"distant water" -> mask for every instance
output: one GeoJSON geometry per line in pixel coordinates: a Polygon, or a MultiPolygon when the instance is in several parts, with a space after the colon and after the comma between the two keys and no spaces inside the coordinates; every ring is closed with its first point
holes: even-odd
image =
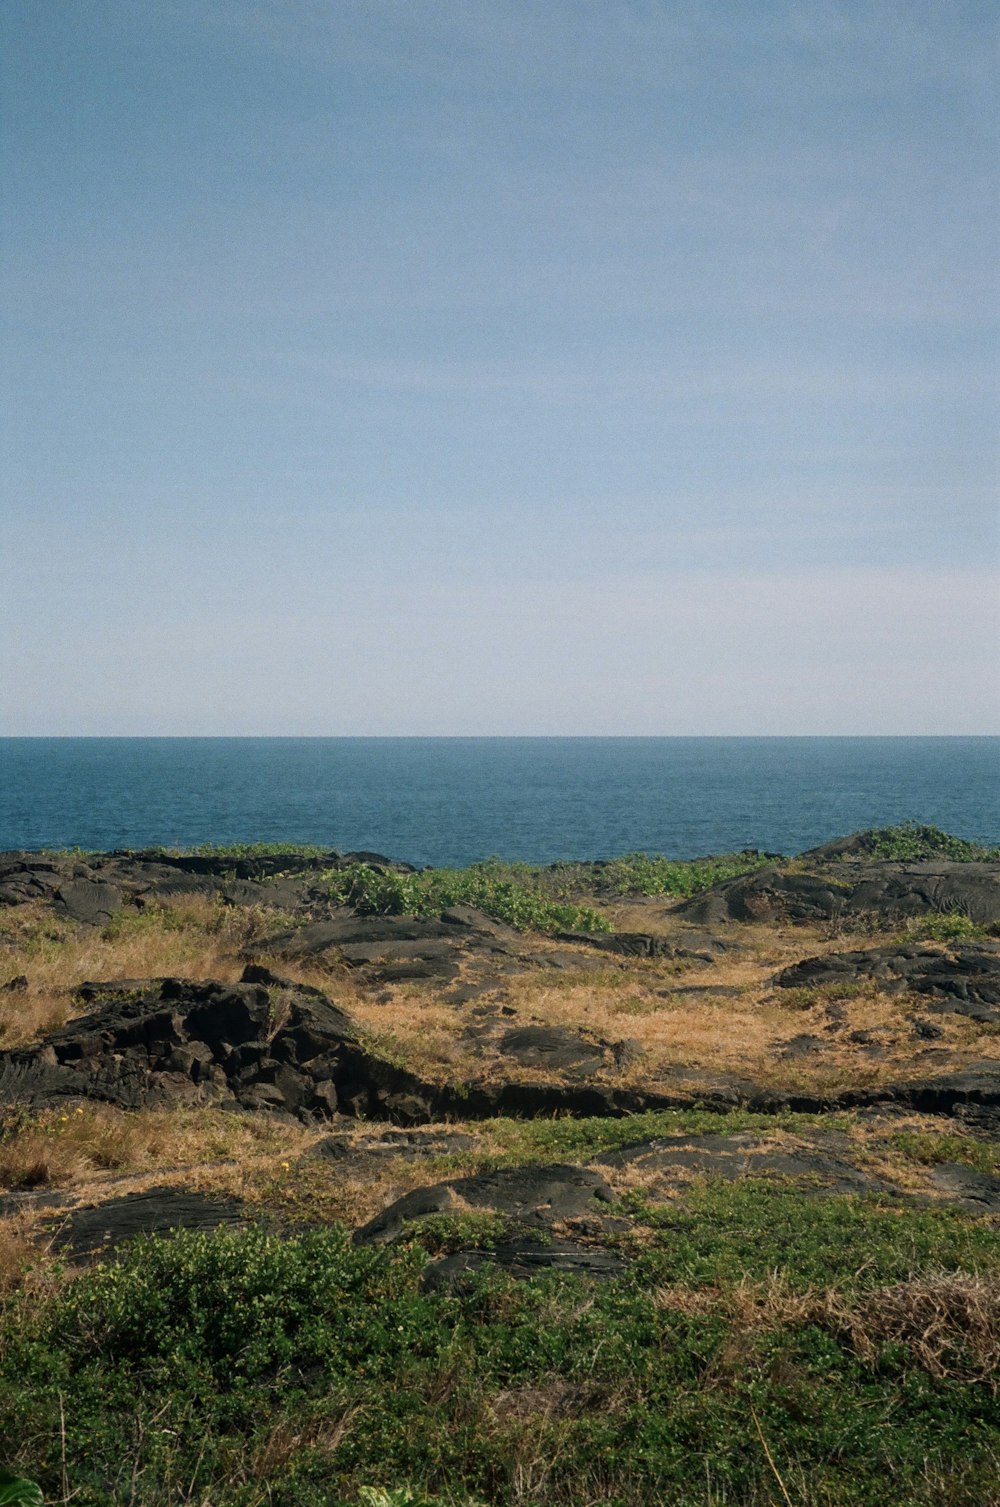
{"type": "Polygon", "coordinates": [[[913,818],[975,840],[1000,844],[1000,737],[908,738],[86,739],[0,739],[0,848],[194,846],[207,842],[283,840],[372,849],[420,864],[462,864],[493,855],[536,862],[612,856],[639,849],[687,857],[751,846],[788,854],[861,828],[913,818]]]}

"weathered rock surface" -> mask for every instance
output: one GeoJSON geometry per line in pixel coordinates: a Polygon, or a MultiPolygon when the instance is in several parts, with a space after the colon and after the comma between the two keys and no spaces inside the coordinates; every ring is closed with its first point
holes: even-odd
{"type": "Polygon", "coordinates": [[[983,926],[1000,921],[1000,864],[993,862],[926,861],[901,863],[845,860],[827,864],[817,863],[815,871],[806,872],[779,866],[765,868],[720,884],[678,905],[675,913],[699,924],[713,926],[734,920],[745,922],[793,921],[813,922],[875,915],[887,921],[902,921],[910,917],[957,911],[983,926]]]}
{"type": "MultiPolygon", "coordinates": [[[[549,946],[529,947],[521,933],[468,906],[454,906],[435,919],[406,916],[362,916],[343,908],[327,918],[265,937],[247,949],[246,956],[284,961],[325,960],[359,971],[370,983],[388,983],[422,980],[451,983],[463,966],[474,975],[471,989],[498,987],[499,975],[536,968],[586,972],[608,966],[587,953],[549,946]]],[[[567,940],[580,944],[585,934],[570,934],[567,940]]]]}
{"type": "Polygon", "coordinates": [[[501,1063],[562,1074],[567,1080],[577,1081],[591,1077],[603,1070],[614,1070],[636,1060],[642,1051],[637,1042],[621,1040],[610,1042],[595,1035],[563,1027],[537,1024],[511,1025],[509,1017],[513,1012],[503,1005],[481,1004],[473,1008],[471,1021],[462,1032],[462,1040],[481,1056],[498,1058],[501,1063]]]}
{"type": "Polygon", "coordinates": [[[496,1042],[499,1053],[525,1067],[553,1070],[595,1070],[607,1064],[608,1055],[603,1046],[586,1040],[577,1033],[566,1028],[534,1025],[513,1028],[503,1033],[496,1042]]]}
{"type": "Polygon", "coordinates": [[[140,905],[151,900],[166,900],[181,894],[202,894],[219,897],[233,904],[251,904],[290,910],[314,907],[325,898],[320,875],[361,861],[382,871],[413,872],[412,866],[372,853],[329,853],[308,856],[294,851],[247,857],[218,854],[170,854],[155,850],[77,856],[54,853],[17,852],[0,854],[0,905],[15,905],[37,900],[50,901],[57,912],[86,924],[104,924],[121,903],[140,905]],[[103,893],[93,893],[92,886],[103,886],[103,893]]]}
{"type": "Polygon", "coordinates": [[[980,1171],[962,1163],[942,1163],[935,1167],[931,1174],[931,1182],[947,1201],[975,1213],[1000,1214],[1000,1178],[980,1171]]]}
{"type": "Polygon", "coordinates": [[[89,925],[107,925],[113,915],[122,908],[121,892],[113,885],[89,879],[77,879],[61,885],[54,893],[53,902],[56,911],[70,919],[89,925]]]}
{"type": "Polygon", "coordinates": [[[672,1136],[634,1144],[596,1157],[595,1164],[612,1168],[633,1167],[655,1176],[648,1189],[666,1191],[695,1175],[732,1181],[748,1178],[791,1178],[804,1190],[820,1192],[871,1192],[884,1190],[890,1185],[861,1171],[850,1158],[846,1136],[818,1135],[811,1144],[802,1137],[777,1147],[758,1132],[742,1132],[733,1134],[709,1134],[698,1136],[672,1136]]]}
{"type": "Polygon", "coordinates": [[[92,1259],[111,1252],[122,1242],[140,1235],[168,1235],[180,1229],[210,1230],[225,1226],[233,1227],[253,1222],[244,1205],[234,1200],[214,1198],[196,1192],[167,1188],[158,1188],[111,1199],[95,1207],[75,1209],[59,1216],[49,1227],[49,1237],[55,1248],[75,1257],[92,1259]]]}
{"type": "Polygon", "coordinates": [[[428,1131],[380,1130],[366,1134],[336,1133],[325,1137],[309,1149],[304,1159],[318,1158],[344,1164],[372,1163],[392,1159],[411,1161],[456,1154],[473,1150],[477,1144],[476,1137],[460,1131],[442,1128],[428,1131]]]}
{"type": "Polygon", "coordinates": [[[431,1263],[424,1273],[424,1286],[430,1290],[444,1289],[461,1292],[469,1279],[485,1267],[499,1268],[515,1278],[525,1279],[542,1273],[559,1272],[590,1278],[606,1278],[620,1275],[627,1265],[617,1254],[598,1245],[585,1245],[575,1241],[549,1240],[544,1243],[527,1239],[500,1242],[491,1248],[472,1248],[460,1251],[431,1263]]]}
{"type": "Polygon", "coordinates": [[[455,1214],[471,1210],[495,1212],[529,1228],[547,1228],[557,1221],[572,1220],[592,1210],[596,1202],[609,1203],[613,1194],[601,1174],[573,1165],[551,1164],[502,1169],[470,1177],[460,1177],[415,1190],[392,1203],[375,1218],[354,1232],[355,1244],[387,1244],[401,1237],[408,1222],[438,1214],[455,1214]]]}
{"type": "Polygon", "coordinates": [[[927,997],[927,1010],[962,1014],[983,1022],[1000,1021],[1000,942],[955,944],[946,950],[922,946],[880,947],[862,951],[845,951],[807,958],[781,971],[773,981],[780,987],[827,987],[840,984],[875,985],[882,993],[916,993],[927,997]]]}
{"type": "Polygon", "coordinates": [[[524,948],[519,934],[469,907],[454,907],[439,919],[401,916],[367,917],[344,909],[325,919],[264,938],[249,948],[246,955],[284,960],[322,959],[339,962],[351,969],[361,969],[372,982],[397,982],[412,979],[454,980],[463,961],[473,957],[480,961],[517,957],[524,948]]]}
{"type": "Polygon", "coordinates": [[[40,1046],[0,1053],[0,1098],[38,1104],[66,1097],[88,1097],[132,1109],[164,1104],[211,1103],[329,1118],[342,1099],[349,1113],[378,1113],[389,1119],[398,1107],[401,1117],[429,1118],[424,1102],[412,1103],[414,1079],[362,1048],[351,1019],[317,990],[290,984],[263,969],[251,966],[238,985],[170,978],[84,985],[81,997],[99,1007],[48,1037],[40,1046]]]}
{"type": "Polygon", "coordinates": [[[558,934],[560,940],[625,957],[662,959],[682,961],[694,965],[710,966],[715,960],[715,954],[725,951],[725,944],[718,939],[699,939],[700,946],[685,946],[671,940],[646,933],[636,932],[591,933],[583,932],[563,932],[558,934]]]}

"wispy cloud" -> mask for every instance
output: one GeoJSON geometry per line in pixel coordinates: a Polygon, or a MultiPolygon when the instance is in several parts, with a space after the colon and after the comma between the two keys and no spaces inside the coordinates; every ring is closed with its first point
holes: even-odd
{"type": "Polygon", "coordinates": [[[994,206],[991,10],[982,4],[847,7],[836,0],[522,5],[518,0],[154,0],[145,7],[8,3],[6,52],[10,447],[2,541],[17,564],[0,603],[0,627],[17,646],[5,713],[10,726],[93,731],[100,697],[116,730],[199,730],[223,707],[230,731],[978,730],[994,715],[989,560],[997,557],[994,206]],[[40,594],[48,604],[37,643],[20,652],[40,594]]]}

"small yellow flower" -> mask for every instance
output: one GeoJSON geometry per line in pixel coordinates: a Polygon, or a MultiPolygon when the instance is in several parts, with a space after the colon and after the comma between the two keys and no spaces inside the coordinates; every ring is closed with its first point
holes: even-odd
{"type": "Polygon", "coordinates": [[[67,1123],[70,1117],[66,1114],[64,1114],[59,1117],[61,1123],[67,1123]]]}
{"type": "Polygon", "coordinates": [[[284,1170],[288,1170],[291,1164],[287,1161],[285,1161],[280,1164],[284,1170]]]}

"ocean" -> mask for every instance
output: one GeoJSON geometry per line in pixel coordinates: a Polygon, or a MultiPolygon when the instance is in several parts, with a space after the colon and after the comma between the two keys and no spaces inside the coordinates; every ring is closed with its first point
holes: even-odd
{"type": "Polygon", "coordinates": [[[251,841],[309,842],[344,849],[370,849],[419,864],[458,865],[492,856],[543,863],[569,858],[594,859],[640,850],[689,857],[750,847],[789,854],[860,828],[912,819],[990,844],[1000,843],[1000,737],[688,738],[0,738],[0,850],[75,847],[98,850],[251,841]]]}

